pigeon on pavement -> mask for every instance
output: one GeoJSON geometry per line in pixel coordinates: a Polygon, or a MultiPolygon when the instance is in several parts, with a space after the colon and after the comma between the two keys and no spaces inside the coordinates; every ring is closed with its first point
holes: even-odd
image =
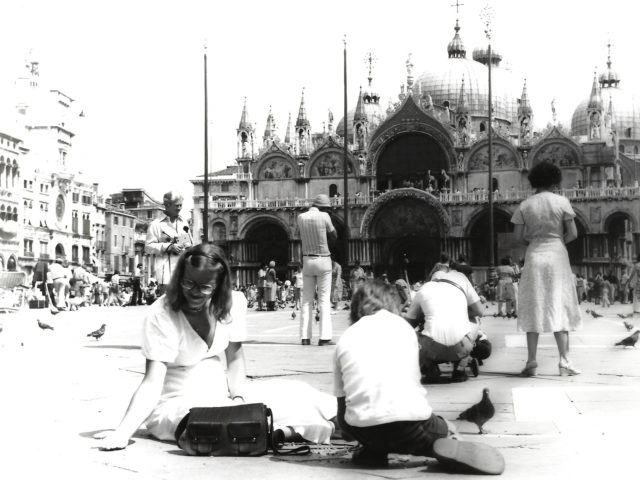
{"type": "Polygon", "coordinates": [[[623,323],[627,331],[629,331],[633,330],[634,326],[626,321],[623,322],[623,323]]]}
{"type": "Polygon", "coordinates": [[[99,329],[87,334],[87,337],[93,337],[97,340],[98,340],[103,336],[105,332],[106,324],[102,324],[102,325],[99,329]]]}
{"type": "Polygon", "coordinates": [[[621,318],[624,319],[629,318],[633,316],[633,313],[625,314],[618,313],[617,315],[621,318]]]}
{"type": "Polygon", "coordinates": [[[636,330],[633,334],[616,343],[615,346],[623,346],[625,347],[630,346],[634,347],[638,340],[640,336],[640,330],[636,330]]]}
{"type": "Polygon", "coordinates": [[[600,314],[599,314],[593,310],[590,310],[589,312],[593,318],[598,318],[604,316],[600,314]]]}
{"type": "Polygon", "coordinates": [[[37,319],[38,326],[42,329],[45,330],[49,329],[53,331],[54,329],[55,328],[37,319]]]}
{"type": "Polygon", "coordinates": [[[295,320],[296,316],[296,314],[295,310],[293,311],[291,316],[292,320],[295,320]]]}
{"type": "Polygon", "coordinates": [[[468,421],[477,425],[479,429],[479,433],[481,434],[485,433],[482,428],[484,424],[494,416],[495,412],[495,408],[489,397],[489,389],[484,387],[483,391],[482,400],[478,403],[470,407],[459,415],[458,419],[468,421]]]}

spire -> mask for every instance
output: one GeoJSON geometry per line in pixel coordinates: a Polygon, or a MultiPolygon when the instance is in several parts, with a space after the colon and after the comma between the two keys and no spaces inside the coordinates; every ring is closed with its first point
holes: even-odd
{"type": "Polygon", "coordinates": [[[602,111],[603,107],[600,92],[598,85],[597,76],[596,72],[594,72],[594,76],[593,81],[591,92],[587,108],[595,110],[602,111]]]}
{"type": "Polygon", "coordinates": [[[243,129],[250,129],[251,127],[251,123],[250,125],[249,118],[247,108],[247,97],[244,97],[244,103],[240,121],[238,129],[240,130],[243,129]]]}
{"type": "Polygon", "coordinates": [[[263,138],[264,144],[276,138],[276,127],[274,118],[272,113],[271,106],[269,108],[269,113],[267,118],[265,130],[263,138]]]}
{"type": "Polygon", "coordinates": [[[526,80],[525,78],[521,96],[518,108],[518,117],[528,115],[528,116],[532,115],[532,109],[528,99],[527,86],[526,80]]]}
{"type": "Polygon", "coordinates": [[[466,115],[469,114],[469,108],[467,102],[467,98],[465,90],[465,85],[464,76],[463,74],[462,81],[458,100],[457,109],[457,113],[466,115]]]}
{"type": "Polygon", "coordinates": [[[356,107],[354,114],[353,121],[355,123],[363,120],[367,120],[366,114],[364,108],[364,104],[362,88],[361,86],[360,89],[358,99],[356,107]]]}
{"type": "Polygon", "coordinates": [[[370,50],[365,58],[365,61],[368,65],[368,85],[363,97],[365,103],[370,103],[379,104],[380,97],[374,90],[372,86],[372,82],[373,78],[372,73],[373,69],[373,65],[376,61],[376,59],[370,50]]]}
{"type": "Polygon", "coordinates": [[[448,45],[447,49],[449,58],[466,58],[466,50],[463,42],[459,35],[460,28],[458,19],[456,19],[456,24],[454,28],[455,34],[452,40],[448,45]]]}
{"type": "Polygon", "coordinates": [[[615,116],[613,104],[612,97],[609,98],[609,103],[607,111],[607,114],[609,126],[611,131],[614,132],[617,130],[617,126],[615,120],[615,116]]]}
{"type": "Polygon", "coordinates": [[[529,102],[527,90],[527,84],[525,78],[521,97],[519,100],[519,104],[517,112],[519,127],[519,136],[521,145],[525,145],[531,143],[532,133],[532,125],[533,111],[529,102]]]}
{"type": "Polygon", "coordinates": [[[301,102],[300,104],[299,111],[296,123],[296,127],[310,127],[310,124],[307,118],[304,97],[304,86],[302,92],[301,102]]]}
{"type": "Polygon", "coordinates": [[[285,138],[284,140],[285,144],[291,144],[293,140],[294,136],[293,131],[292,117],[290,112],[289,111],[288,120],[288,121],[285,134],[285,138]]]}
{"type": "Polygon", "coordinates": [[[611,68],[612,63],[611,60],[611,42],[609,41],[607,45],[608,49],[607,71],[602,73],[599,78],[599,81],[601,88],[617,87],[620,81],[619,77],[616,71],[611,68]]]}
{"type": "Polygon", "coordinates": [[[407,77],[407,94],[411,94],[412,90],[413,84],[414,79],[412,71],[414,66],[411,59],[412,54],[410,52],[406,61],[407,77]]]}

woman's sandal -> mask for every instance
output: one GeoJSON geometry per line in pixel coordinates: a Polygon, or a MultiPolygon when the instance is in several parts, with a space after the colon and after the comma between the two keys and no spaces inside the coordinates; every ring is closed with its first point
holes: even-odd
{"type": "Polygon", "coordinates": [[[536,370],[538,365],[536,360],[531,362],[527,362],[525,368],[521,371],[520,376],[527,377],[531,377],[536,376],[536,370]]]}

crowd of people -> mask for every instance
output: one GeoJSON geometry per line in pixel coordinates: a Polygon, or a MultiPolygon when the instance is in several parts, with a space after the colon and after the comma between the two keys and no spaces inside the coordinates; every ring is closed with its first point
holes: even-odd
{"type": "MultiPolygon", "coordinates": [[[[314,443],[329,443],[334,435],[356,440],[363,446],[351,457],[354,463],[371,467],[385,467],[389,452],[433,456],[447,468],[497,474],[505,470],[501,453],[486,444],[458,441],[454,427],[432,410],[424,383],[466,381],[468,371],[477,376],[479,367],[491,354],[491,342],[482,330],[481,319],[488,296],[498,302],[499,314],[516,318],[516,327],[527,335],[527,359],[520,376],[536,376],[538,367],[537,348],[540,333],[553,333],[558,349],[560,375],[578,375],[582,372],[570,359],[569,334],[583,324],[578,298],[589,294],[589,285],[572,274],[566,244],[576,239],[575,214],[568,200],[552,191],[560,182],[559,168],[543,162],[530,169],[529,180],[536,193],[521,203],[511,218],[516,239],[527,247],[524,261],[516,265],[509,256],[501,260],[495,278],[482,285],[474,285],[472,268],[462,256],[453,261],[444,253],[424,282],[409,285],[406,273],[392,280],[385,273],[375,278],[357,262],[344,283],[340,267],[331,256],[329,242],[338,236],[326,210],[330,205],[329,197],[320,194],[297,220],[302,242],[302,265],[291,279],[278,279],[274,260],[260,268],[258,284],[234,292],[230,269],[222,249],[206,243],[175,249],[172,237],[158,248],[171,257],[171,271],[163,295],[147,310],[143,328],[142,353],[146,360],[144,376],[117,428],[97,434],[102,450],[123,449],[142,422],[153,436],[161,440],[175,440],[187,453],[195,454],[177,426],[192,406],[221,406],[255,402],[264,402],[272,409],[279,439],[299,438],[314,443]],[[247,378],[242,343],[247,339],[246,314],[252,304],[259,310],[275,311],[279,303],[300,311],[300,344],[310,346],[314,331],[313,310],[317,310],[318,346],[335,345],[333,395],[323,393],[302,382],[283,380],[252,381],[247,378]],[[351,324],[334,344],[331,313],[341,306],[349,309],[351,324]],[[452,364],[451,377],[443,379],[438,365],[452,364]]],[[[640,284],[640,257],[637,264],[626,272],[626,285],[634,285],[636,301],[640,284]]]]}

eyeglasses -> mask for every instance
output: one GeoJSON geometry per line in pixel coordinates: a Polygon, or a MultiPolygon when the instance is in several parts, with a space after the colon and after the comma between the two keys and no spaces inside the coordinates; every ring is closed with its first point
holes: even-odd
{"type": "Polygon", "coordinates": [[[191,280],[187,279],[183,279],[180,283],[181,287],[182,287],[189,291],[194,290],[192,289],[197,288],[201,294],[206,295],[212,294],[217,285],[215,284],[199,284],[191,280]]]}

